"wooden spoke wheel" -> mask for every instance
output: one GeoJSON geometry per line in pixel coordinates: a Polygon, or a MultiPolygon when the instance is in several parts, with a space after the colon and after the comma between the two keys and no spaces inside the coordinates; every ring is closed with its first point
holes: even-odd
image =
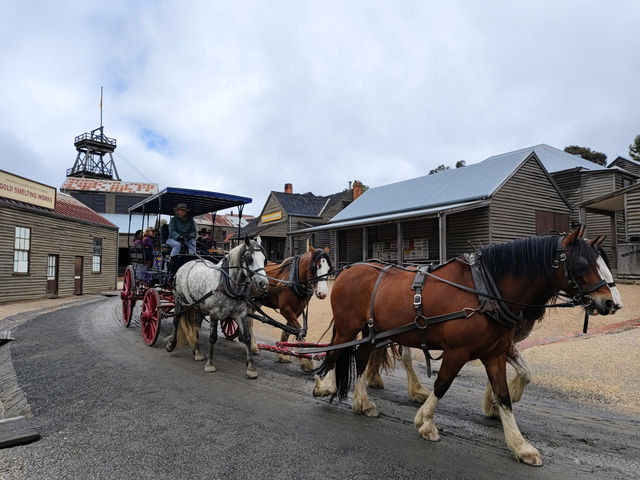
{"type": "Polygon", "coordinates": [[[130,325],[133,310],[136,302],[134,276],[133,268],[129,265],[126,269],[124,274],[121,295],[122,306],[123,322],[125,327],[129,327],[130,325]]]}
{"type": "Polygon", "coordinates": [[[143,339],[148,346],[153,346],[157,339],[159,333],[161,320],[160,297],[156,289],[151,288],[146,290],[143,300],[140,321],[143,339]]]}
{"type": "Polygon", "coordinates": [[[238,335],[238,325],[234,318],[226,318],[221,321],[221,328],[222,332],[227,339],[231,340],[235,339],[238,335]]]}

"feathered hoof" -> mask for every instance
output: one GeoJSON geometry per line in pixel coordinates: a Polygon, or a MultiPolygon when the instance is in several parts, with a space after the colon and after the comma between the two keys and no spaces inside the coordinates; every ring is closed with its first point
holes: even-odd
{"type": "Polygon", "coordinates": [[[430,394],[426,389],[422,388],[418,390],[413,392],[409,395],[411,400],[414,402],[422,404],[426,401],[430,394]]]}
{"type": "Polygon", "coordinates": [[[528,465],[537,467],[542,466],[542,462],[541,457],[538,451],[534,447],[530,446],[528,447],[525,452],[521,452],[517,457],[518,460],[528,465]]]}
{"type": "Polygon", "coordinates": [[[380,389],[384,389],[384,382],[382,378],[378,373],[367,376],[366,381],[368,386],[372,388],[380,389]]]}
{"type": "Polygon", "coordinates": [[[306,358],[302,358],[301,360],[300,358],[299,364],[300,368],[305,372],[310,372],[314,370],[314,364],[312,360],[306,358]]]}
{"type": "Polygon", "coordinates": [[[254,367],[247,367],[246,372],[246,377],[249,379],[254,379],[258,378],[258,373],[256,368],[254,367]]]}
{"type": "Polygon", "coordinates": [[[204,368],[204,371],[208,373],[211,373],[216,371],[217,370],[215,366],[212,364],[206,364],[204,368]]]}
{"type": "Polygon", "coordinates": [[[291,357],[287,355],[278,354],[278,361],[281,363],[291,363],[291,357]]]}
{"type": "Polygon", "coordinates": [[[194,360],[197,361],[202,361],[206,358],[199,352],[194,355],[194,360]]]}
{"type": "Polygon", "coordinates": [[[172,336],[170,336],[166,343],[165,348],[167,352],[172,352],[174,349],[176,345],[176,344],[174,341],[174,337],[172,336]]]}

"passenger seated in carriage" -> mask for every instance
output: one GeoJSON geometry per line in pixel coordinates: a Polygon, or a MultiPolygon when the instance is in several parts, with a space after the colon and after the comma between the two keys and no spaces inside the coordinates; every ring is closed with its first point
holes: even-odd
{"type": "Polygon", "coordinates": [[[144,232],[142,240],[143,252],[144,256],[144,260],[147,266],[151,267],[153,265],[153,261],[156,255],[154,241],[155,233],[155,229],[149,226],[144,232]]]}
{"type": "Polygon", "coordinates": [[[143,232],[142,230],[138,230],[134,233],[133,244],[134,245],[140,245],[142,244],[142,240],[143,232]]]}
{"type": "Polygon", "coordinates": [[[195,254],[196,250],[196,240],[197,232],[195,224],[192,218],[187,216],[188,208],[185,203],[178,203],[174,208],[175,215],[171,217],[169,224],[169,237],[166,242],[172,249],[170,255],[172,257],[180,253],[183,244],[188,245],[188,254],[195,254]]]}
{"type": "Polygon", "coordinates": [[[206,228],[202,228],[199,233],[199,237],[197,240],[197,251],[200,253],[208,253],[208,252],[212,245],[212,239],[210,233],[206,228]]]}

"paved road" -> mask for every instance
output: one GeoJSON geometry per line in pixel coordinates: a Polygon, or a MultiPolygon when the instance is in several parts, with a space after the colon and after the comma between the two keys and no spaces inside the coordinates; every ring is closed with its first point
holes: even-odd
{"type": "Polygon", "coordinates": [[[158,344],[150,349],[142,341],[138,325],[126,330],[120,322],[120,304],[116,297],[38,316],[15,330],[12,350],[13,364],[44,437],[39,442],[0,451],[0,479],[89,478],[283,478],[492,478],[634,478],[640,470],[639,419],[581,409],[562,398],[542,398],[533,386],[514,411],[525,437],[540,450],[546,466],[535,468],[516,463],[505,445],[500,424],[481,415],[479,405],[485,382],[477,367],[465,368],[435,412],[443,441],[434,444],[420,439],[411,422],[418,407],[407,400],[401,371],[386,377],[387,390],[370,392],[383,416],[373,420],[352,414],[349,404],[312,398],[312,380],[293,365],[275,364],[271,354],[262,353],[256,363],[261,376],[253,382],[244,378],[244,352],[239,343],[221,339],[216,348],[216,374],[203,373],[203,364],[194,362],[186,348],[169,355],[163,347],[170,323],[166,321],[158,344]]]}

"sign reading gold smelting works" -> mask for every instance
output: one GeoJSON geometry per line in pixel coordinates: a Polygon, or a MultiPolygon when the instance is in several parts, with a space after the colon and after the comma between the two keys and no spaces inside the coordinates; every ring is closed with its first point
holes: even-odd
{"type": "Polygon", "coordinates": [[[17,176],[4,171],[0,169],[0,197],[8,198],[14,200],[55,210],[56,192],[55,188],[17,176]]]}
{"type": "Polygon", "coordinates": [[[265,223],[281,219],[282,217],[282,211],[279,211],[267,214],[266,214],[261,217],[261,223],[265,223]]]}

